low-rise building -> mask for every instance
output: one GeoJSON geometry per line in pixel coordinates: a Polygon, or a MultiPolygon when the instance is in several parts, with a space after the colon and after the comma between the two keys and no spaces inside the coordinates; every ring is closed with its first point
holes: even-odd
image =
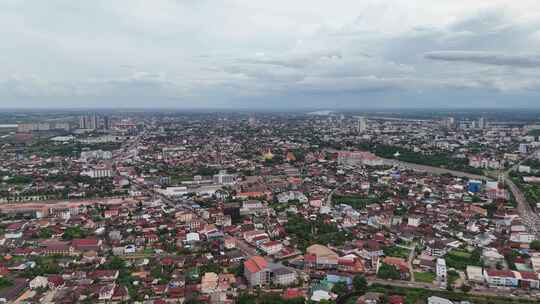
{"type": "Polygon", "coordinates": [[[244,275],[250,286],[254,287],[257,286],[262,286],[266,285],[270,282],[271,272],[268,266],[268,262],[264,258],[260,256],[255,256],[244,262],[244,275]]]}
{"type": "Polygon", "coordinates": [[[284,286],[291,285],[297,282],[297,275],[295,271],[284,267],[278,267],[280,268],[273,269],[272,272],[272,280],[275,285],[284,286]]]}

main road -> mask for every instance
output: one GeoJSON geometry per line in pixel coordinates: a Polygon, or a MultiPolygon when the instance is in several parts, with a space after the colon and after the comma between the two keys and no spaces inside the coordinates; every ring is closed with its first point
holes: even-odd
{"type": "Polygon", "coordinates": [[[530,154],[518,163],[503,173],[504,181],[509,187],[516,201],[517,205],[517,209],[524,223],[528,228],[531,233],[535,234],[537,239],[540,239],[540,216],[536,213],[534,211],[521,190],[515,184],[510,177],[509,173],[516,170],[522,163],[528,160],[537,155],[540,150],[536,150],[530,154]]]}
{"type": "Polygon", "coordinates": [[[465,177],[470,179],[487,180],[492,180],[488,177],[483,175],[479,175],[453,170],[437,167],[406,162],[394,159],[383,159],[384,165],[394,166],[398,166],[414,170],[423,171],[441,175],[442,174],[449,174],[453,176],[460,177],[465,177]]]}

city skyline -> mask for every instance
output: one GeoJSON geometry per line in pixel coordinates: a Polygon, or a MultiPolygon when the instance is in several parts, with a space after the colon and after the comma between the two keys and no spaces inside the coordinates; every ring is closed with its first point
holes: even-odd
{"type": "Polygon", "coordinates": [[[243,1],[217,2],[204,1],[100,2],[78,3],[56,0],[43,4],[20,1],[7,1],[0,4],[0,17],[5,41],[0,76],[0,108],[162,108],[187,109],[285,109],[291,106],[301,109],[422,108],[539,108],[540,37],[538,33],[540,3],[533,1],[475,1],[439,1],[436,5],[429,1],[345,1],[338,3],[296,1],[292,3],[243,1]]]}

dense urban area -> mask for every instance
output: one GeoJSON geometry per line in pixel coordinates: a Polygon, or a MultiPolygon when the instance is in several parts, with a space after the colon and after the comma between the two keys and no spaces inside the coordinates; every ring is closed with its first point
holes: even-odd
{"type": "Polygon", "coordinates": [[[98,111],[17,111],[0,113],[0,303],[284,303],[393,304],[540,303],[540,122],[517,115],[478,112],[454,113],[331,112],[285,113],[98,111]]]}

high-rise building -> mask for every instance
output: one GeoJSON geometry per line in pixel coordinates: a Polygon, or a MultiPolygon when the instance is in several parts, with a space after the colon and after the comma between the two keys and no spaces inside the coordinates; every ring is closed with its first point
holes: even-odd
{"type": "Polygon", "coordinates": [[[254,116],[250,116],[248,119],[248,125],[252,127],[257,125],[257,121],[255,117],[254,116]]]}
{"type": "Polygon", "coordinates": [[[484,117],[480,117],[478,120],[478,127],[479,129],[483,129],[486,128],[486,121],[484,117]]]}
{"type": "Polygon", "coordinates": [[[79,128],[84,129],[93,129],[91,130],[97,129],[98,125],[98,119],[96,115],[86,115],[84,116],[80,116],[79,119],[79,128]]]}
{"type": "Polygon", "coordinates": [[[27,133],[34,132],[60,130],[69,131],[70,127],[69,123],[65,122],[39,122],[37,123],[28,123],[18,124],[17,128],[17,132],[22,133],[27,133]]]}
{"type": "Polygon", "coordinates": [[[97,129],[98,127],[98,119],[96,115],[91,115],[93,116],[89,116],[89,129],[97,129]]]}
{"type": "Polygon", "coordinates": [[[358,122],[358,131],[359,133],[363,133],[367,131],[368,127],[367,124],[367,120],[366,118],[362,116],[363,117],[359,117],[358,122]]]}
{"type": "Polygon", "coordinates": [[[455,126],[455,121],[454,117],[449,117],[444,120],[444,124],[447,129],[453,129],[455,126]]]}
{"type": "Polygon", "coordinates": [[[79,119],[79,128],[81,129],[85,129],[87,128],[86,121],[87,123],[86,116],[80,116],[79,119]]]}
{"type": "Polygon", "coordinates": [[[103,127],[105,130],[109,130],[111,127],[110,123],[110,119],[109,116],[104,116],[103,119],[103,127]]]}

